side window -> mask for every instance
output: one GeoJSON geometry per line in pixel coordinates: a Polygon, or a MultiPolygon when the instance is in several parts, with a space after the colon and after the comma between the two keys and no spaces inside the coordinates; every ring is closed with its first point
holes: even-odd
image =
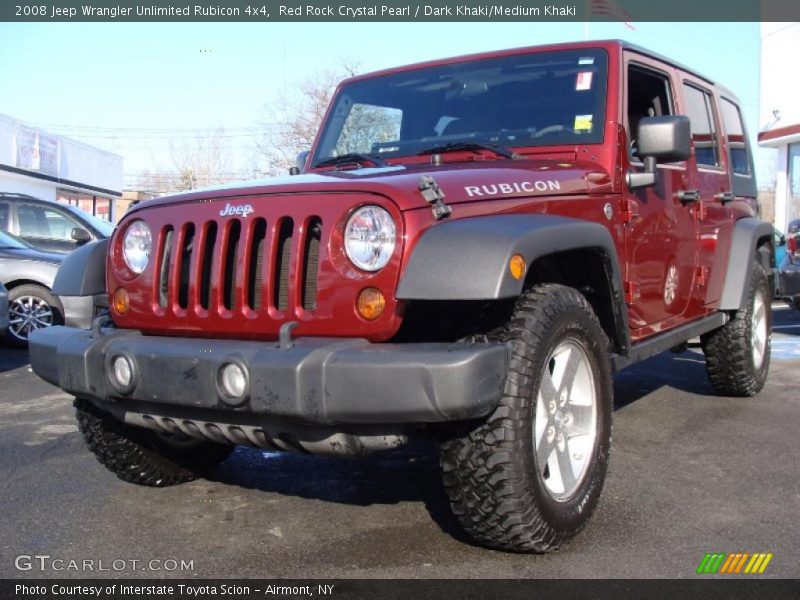
{"type": "Polygon", "coordinates": [[[750,176],[750,163],[741,114],[737,106],[725,98],[721,98],[720,109],[731,160],[731,168],[734,174],[750,176]]]}
{"type": "Polygon", "coordinates": [[[696,161],[699,166],[719,166],[720,160],[711,94],[689,84],[684,84],[684,92],[688,116],[690,120],[692,139],[695,150],[696,161]]]}
{"type": "Polygon", "coordinates": [[[631,158],[638,158],[636,141],[639,122],[642,118],[652,116],[663,116],[673,114],[673,106],[668,77],[664,74],[638,66],[630,65],[628,71],[628,97],[627,116],[631,146],[631,158]]]}
{"type": "Polygon", "coordinates": [[[21,237],[32,237],[72,241],[72,229],[81,225],[59,211],[36,205],[23,204],[18,207],[19,233],[21,237]]]}
{"type": "Polygon", "coordinates": [[[10,207],[8,203],[0,203],[0,231],[8,231],[10,223],[10,207]]]}

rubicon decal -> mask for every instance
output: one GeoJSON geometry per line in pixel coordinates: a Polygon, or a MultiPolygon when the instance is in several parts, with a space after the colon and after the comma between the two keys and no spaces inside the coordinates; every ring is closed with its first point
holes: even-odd
{"type": "Polygon", "coordinates": [[[555,180],[538,180],[536,181],[528,181],[492,184],[473,186],[464,186],[465,191],[469,197],[480,197],[484,196],[491,197],[501,195],[508,195],[518,193],[529,193],[555,191],[560,191],[561,185],[559,181],[555,180]]]}
{"type": "Polygon", "coordinates": [[[254,212],[253,206],[249,204],[241,205],[233,205],[229,203],[221,210],[219,214],[221,217],[232,216],[242,216],[244,219],[254,212]]]}
{"type": "Polygon", "coordinates": [[[699,574],[763,574],[773,557],[773,553],[718,553],[706,553],[696,571],[699,574]]]}

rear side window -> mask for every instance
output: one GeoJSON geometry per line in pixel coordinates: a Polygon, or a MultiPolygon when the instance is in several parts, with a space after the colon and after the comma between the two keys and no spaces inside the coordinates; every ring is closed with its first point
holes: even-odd
{"type": "Polygon", "coordinates": [[[699,166],[710,166],[715,167],[720,164],[720,160],[714,116],[713,112],[711,95],[695,86],[684,84],[684,91],[687,107],[687,111],[691,126],[692,140],[695,150],[696,161],[699,166]]]}
{"type": "Polygon", "coordinates": [[[722,119],[727,139],[731,162],[731,168],[734,174],[750,176],[750,163],[741,114],[737,106],[725,98],[721,98],[720,107],[722,119]]]}

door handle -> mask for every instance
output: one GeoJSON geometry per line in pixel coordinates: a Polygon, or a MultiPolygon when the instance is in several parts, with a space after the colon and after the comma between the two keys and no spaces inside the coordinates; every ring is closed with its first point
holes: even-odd
{"type": "Polygon", "coordinates": [[[700,198],[700,194],[698,190],[681,190],[677,192],[678,199],[685,205],[689,203],[697,202],[700,198]]]}
{"type": "Polygon", "coordinates": [[[727,192],[721,192],[715,195],[713,199],[719,200],[722,204],[733,201],[735,198],[734,194],[729,191],[727,192]]]}

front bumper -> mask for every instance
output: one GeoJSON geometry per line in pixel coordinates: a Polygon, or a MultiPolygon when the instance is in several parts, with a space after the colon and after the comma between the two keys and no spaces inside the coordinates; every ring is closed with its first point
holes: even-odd
{"type": "Polygon", "coordinates": [[[460,420],[484,416],[495,407],[502,393],[508,360],[508,347],[503,344],[373,344],[361,339],[300,338],[289,347],[264,342],[143,336],[138,331],[108,329],[89,331],[67,327],[54,327],[36,331],[31,337],[29,349],[32,368],[42,378],[73,395],[128,409],[139,404],[147,405],[149,413],[163,414],[177,407],[184,413],[214,413],[216,421],[226,422],[225,415],[254,418],[261,423],[276,418],[321,425],[346,424],[408,424],[460,420]],[[231,401],[219,390],[219,369],[232,361],[248,370],[248,392],[243,400],[231,401]],[[134,381],[129,390],[121,390],[112,377],[111,361],[121,354],[133,364],[134,381]]]}

